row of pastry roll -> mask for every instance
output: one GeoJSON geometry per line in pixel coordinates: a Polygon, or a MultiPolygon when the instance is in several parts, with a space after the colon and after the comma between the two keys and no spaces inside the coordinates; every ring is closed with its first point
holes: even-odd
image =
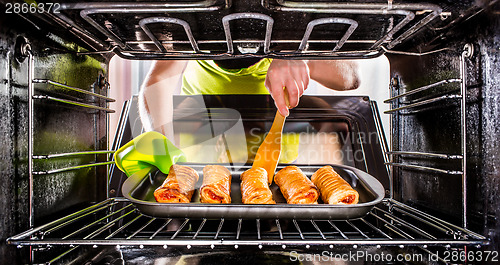
{"type": "Polygon", "coordinates": [[[287,166],[279,171],[275,176],[274,179],[276,183],[280,188],[281,192],[289,204],[317,204],[317,201],[320,195],[324,203],[331,204],[357,204],[359,200],[359,193],[351,187],[339,174],[335,172],[331,166],[325,166],[317,170],[310,179],[303,173],[301,169],[295,166],[287,166]]]}
{"type": "MultiPolygon", "coordinates": [[[[169,174],[161,186],[155,190],[154,195],[155,199],[159,202],[170,203],[189,203],[194,192],[195,188],[195,184],[198,180],[199,176],[195,170],[187,166],[177,165],[172,165],[170,169],[169,174]]],[[[203,170],[203,183],[200,189],[200,201],[203,203],[230,203],[231,174],[228,169],[223,166],[217,165],[206,165],[203,170]]],[[[242,173],[241,180],[242,201],[246,204],[273,204],[275,203],[268,185],[267,172],[262,168],[252,168],[242,173]]]]}
{"type": "MultiPolygon", "coordinates": [[[[287,166],[279,171],[275,176],[275,180],[288,204],[316,204],[320,196],[325,203],[332,204],[357,204],[359,199],[359,194],[329,166],[325,166],[316,171],[310,179],[296,166],[287,166]]],[[[169,174],[163,183],[154,193],[154,197],[158,202],[173,203],[189,203],[194,192],[199,176],[195,170],[187,166],[177,165],[172,165],[169,174]]],[[[200,189],[200,202],[205,203],[231,203],[230,191],[231,187],[231,174],[226,167],[218,165],[206,165],[203,170],[203,183],[200,189]]],[[[268,184],[267,171],[262,168],[250,168],[241,174],[241,187],[242,203],[247,204],[275,204],[268,184]]]]}
{"type": "MultiPolygon", "coordinates": [[[[199,178],[198,173],[193,169],[187,166],[177,165],[172,165],[170,169],[167,177],[161,186],[155,190],[154,195],[156,201],[166,203],[189,203],[193,194],[195,189],[195,185],[199,178]]],[[[231,201],[230,193],[231,181],[231,173],[225,167],[218,165],[206,165],[203,170],[203,183],[200,189],[200,201],[203,203],[230,203],[231,201]]]]}

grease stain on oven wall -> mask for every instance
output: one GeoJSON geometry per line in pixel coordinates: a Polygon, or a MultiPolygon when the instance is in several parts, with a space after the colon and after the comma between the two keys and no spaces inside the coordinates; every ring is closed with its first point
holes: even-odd
{"type": "MultiPolygon", "coordinates": [[[[173,256],[159,257],[154,260],[154,265],[169,265],[173,264],[178,265],[218,265],[223,264],[254,265],[256,264],[261,265],[282,264],[284,265],[288,264],[293,265],[305,264],[303,262],[293,259],[290,252],[285,252],[261,251],[257,252],[253,251],[241,251],[235,252],[223,251],[219,251],[215,253],[183,254],[185,255],[173,256]]],[[[144,251],[142,251],[136,255],[142,255],[131,259],[127,259],[127,264],[144,264],[144,251]]],[[[155,253],[154,256],[161,256],[163,253],[155,253]]],[[[165,255],[169,255],[166,252],[165,255]]]]}

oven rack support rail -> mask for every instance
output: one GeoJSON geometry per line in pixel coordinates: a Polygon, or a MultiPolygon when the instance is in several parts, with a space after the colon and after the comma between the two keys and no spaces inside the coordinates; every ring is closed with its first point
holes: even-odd
{"type": "Polygon", "coordinates": [[[411,3],[399,4],[390,2],[386,3],[319,2],[310,2],[279,0],[261,0],[260,6],[269,12],[283,14],[299,12],[303,13],[329,15],[330,17],[316,19],[309,21],[301,39],[271,39],[274,19],[268,15],[251,11],[228,14],[219,19],[232,5],[232,0],[203,0],[188,2],[123,2],[61,3],[60,13],[45,14],[69,30],[80,39],[96,49],[93,53],[114,53],[123,58],[131,59],[217,59],[255,56],[277,58],[324,58],[333,57],[337,59],[368,58],[376,57],[400,44],[422,29],[436,18],[442,16],[443,20],[447,16],[438,5],[431,4],[419,4],[411,3]],[[226,39],[196,39],[188,22],[182,19],[170,17],[179,14],[216,14],[226,39]],[[344,16],[371,15],[379,17],[390,25],[396,16],[395,24],[388,27],[381,37],[367,40],[349,39],[358,27],[358,22],[344,16]],[[248,20],[249,18],[266,21],[265,39],[245,39],[233,40],[229,23],[233,20],[248,20]],[[113,30],[117,26],[109,25],[111,20],[105,19],[108,24],[103,25],[97,17],[109,17],[130,15],[135,14],[145,17],[137,21],[138,26],[127,25],[128,30],[139,29],[132,35],[145,34],[149,40],[129,38],[113,30]],[[188,40],[160,40],[148,25],[153,24],[173,24],[182,26],[188,40]],[[314,40],[310,38],[315,26],[326,24],[348,24],[348,29],[340,36],[332,36],[328,39],[314,40]],[[257,50],[241,54],[235,53],[234,44],[251,44],[264,49],[263,54],[257,54],[257,50]],[[200,44],[212,44],[227,45],[227,51],[212,52],[200,49],[200,44]],[[291,44],[298,47],[294,50],[278,51],[270,49],[271,44],[291,44]],[[331,44],[332,48],[328,50],[309,49],[311,43],[331,44]],[[174,44],[183,44],[192,46],[192,50],[165,48],[174,44]],[[363,48],[343,48],[345,43],[363,44],[363,48]],[[79,23],[69,15],[76,14],[83,23],[79,23]],[[96,36],[106,36],[101,38],[96,36]]]}
{"type": "Polygon", "coordinates": [[[182,218],[178,219],[165,219],[150,217],[142,214],[129,202],[123,198],[111,198],[51,222],[32,229],[7,239],[8,244],[16,245],[20,248],[27,246],[38,248],[48,248],[62,245],[74,248],[82,245],[99,246],[115,246],[119,247],[130,246],[138,247],[151,246],[183,246],[190,248],[194,246],[225,247],[237,248],[241,246],[292,248],[298,246],[331,248],[335,245],[350,245],[355,247],[359,245],[386,246],[417,246],[425,249],[431,246],[456,247],[489,245],[488,238],[469,230],[450,223],[391,199],[387,199],[376,207],[364,218],[349,220],[286,220],[282,219],[268,220],[261,219],[215,220],[182,218]]]}
{"type": "MultiPolygon", "coordinates": [[[[28,151],[28,185],[29,223],[29,227],[33,227],[35,214],[34,199],[34,176],[41,175],[55,174],[63,172],[88,168],[112,165],[114,161],[96,161],[86,164],[80,164],[61,168],[57,168],[48,170],[36,171],[34,165],[36,160],[44,160],[65,157],[88,156],[92,155],[95,156],[102,154],[111,154],[115,151],[107,150],[100,150],[80,151],[52,154],[35,154],[34,145],[35,101],[45,100],[51,102],[56,102],[76,107],[84,110],[98,112],[103,111],[107,113],[114,113],[114,110],[108,108],[109,102],[113,102],[116,100],[103,95],[48,79],[41,79],[35,78],[35,56],[30,45],[26,43],[21,49],[22,54],[27,57],[28,61],[28,151]],[[79,98],[75,100],[66,99],[61,97],[56,97],[45,94],[43,90],[36,92],[35,84],[43,84],[55,87],[60,90],[76,92],[80,95],[86,95],[94,98],[91,101],[79,98]],[[103,104],[105,107],[98,106],[103,104]]],[[[105,84],[106,88],[110,84],[105,84]]]]}
{"type": "MultiPolygon", "coordinates": [[[[402,93],[398,93],[392,84],[390,87],[391,97],[383,102],[391,104],[391,108],[383,113],[392,115],[392,118],[399,118],[399,115],[412,115],[427,111],[438,103],[449,101],[457,101],[460,114],[460,142],[461,154],[452,154],[436,152],[425,152],[413,150],[390,150],[386,140],[383,140],[384,156],[386,166],[414,170],[452,175],[461,176],[462,190],[462,223],[463,227],[467,228],[467,182],[466,167],[467,152],[466,148],[467,144],[467,108],[467,59],[472,57],[474,50],[472,44],[466,43],[459,58],[459,78],[450,78],[431,83],[417,88],[413,88],[402,93]],[[400,163],[394,162],[396,157],[413,157],[427,159],[461,160],[461,170],[455,170],[445,169],[411,163],[400,163]],[[435,88],[439,88],[445,85],[458,83],[459,88],[440,93],[439,95],[427,95],[408,100],[407,96],[416,96],[423,92],[428,92],[435,88]]],[[[408,54],[406,55],[421,56],[418,54],[408,54]]],[[[380,118],[376,116],[378,122],[380,125],[380,118]]]]}

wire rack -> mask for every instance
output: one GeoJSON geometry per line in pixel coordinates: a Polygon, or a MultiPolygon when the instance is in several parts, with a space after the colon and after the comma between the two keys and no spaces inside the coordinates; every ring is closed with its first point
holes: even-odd
{"type": "Polygon", "coordinates": [[[383,3],[323,2],[309,2],[281,0],[262,0],[258,5],[243,1],[221,0],[204,0],[198,1],[142,2],[105,2],[61,3],[60,13],[48,14],[54,20],[72,32],[82,40],[102,53],[113,52],[124,58],[133,59],[172,59],[177,58],[214,59],[255,56],[278,57],[308,57],[365,58],[376,57],[404,42],[442,14],[442,8],[433,4],[394,4],[390,1],[383,3]]]}
{"type": "Polygon", "coordinates": [[[439,219],[394,200],[387,200],[377,206],[363,218],[351,220],[241,219],[236,220],[175,218],[167,219],[155,218],[141,214],[130,202],[123,198],[111,198],[46,224],[7,239],[8,244],[23,246],[48,247],[59,245],[75,247],[83,245],[104,246],[164,246],[185,246],[189,248],[196,246],[224,247],[256,246],[260,248],[272,246],[284,248],[296,246],[319,246],[330,247],[334,245],[419,246],[424,248],[435,245],[448,246],[481,245],[488,244],[488,240],[483,236],[468,230],[439,219]]]}
{"type": "Polygon", "coordinates": [[[410,89],[403,93],[396,93],[395,89],[391,85],[391,93],[392,97],[383,102],[391,104],[391,108],[384,113],[392,115],[395,120],[403,119],[400,117],[414,115],[428,110],[436,105],[454,101],[457,103],[460,115],[460,145],[461,153],[429,152],[424,152],[416,150],[389,150],[387,146],[385,152],[387,161],[385,165],[396,168],[415,170],[426,172],[461,176],[462,192],[462,221],[463,227],[467,227],[467,125],[467,61],[472,55],[474,51],[472,44],[466,44],[459,58],[459,77],[440,80],[423,86],[410,89]],[[448,169],[431,166],[427,166],[417,163],[399,162],[401,157],[412,157],[422,159],[437,159],[451,162],[456,161],[460,162],[461,169],[448,169]],[[458,86],[460,89],[451,89],[447,88],[441,93],[431,92],[430,96],[423,93],[431,91],[435,88],[439,88],[443,89],[448,84],[458,86]]]}
{"type": "MultiPolygon", "coordinates": [[[[35,169],[35,161],[50,160],[65,157],[95,156],[102,154],[111,154],[115,152],[108,150],[77,151],[64,153],[44,154],[35,154],[34,146],[35,118],[35,102],[40,101],[45,101],[53,103],[57,103],[78,108],[84,111],[89,111],[93,113],[103,112],[108,113],[114,113],[115,111],[107,107],[109,102],[114,102],[115,100],[104,95],[80,88],[71,86],[52,80],[35,78],[35,57],[29,44],[25,44],[24,51],[25,55],[28,59],[28,143],[28,176],[29,182],[28,186],[29,222],[31,228],[34,222],[34,203],[35,199],[34,194],[34,175],[47,175],[87,168],[106,166],[115,163],[111,161],[96,161],[86,164],[80,164],[69,166],[41,170],[35,169]],[[58,94],[61,96],[54,96],[50,94],[45,90],[34,89],[38,87],[46,86],[45,87],[51,86],[68,94],[58,94]],[[77,97],[71,97],[68,93],[74,93],[78,95],[77,97]],[[82,96],[87,96],[91,98],[82,98],[82,96]]],[[[106,87],[110,84],[104,83],[106,87]]]]}

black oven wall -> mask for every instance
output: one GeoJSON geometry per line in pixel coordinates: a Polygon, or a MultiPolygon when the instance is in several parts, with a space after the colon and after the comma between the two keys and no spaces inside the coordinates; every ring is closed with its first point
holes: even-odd
{"type": "Polygon", "coordinates": [[[392,150],[447,154],[452,155],[448,157],[431,157],[396,154],[392,156],[392,162],[399,165],[393,166],[394,198],[426,211],[458,225],[466,225],[469,229],[490,237],[492,249],[497,250],[499,243],[498,233],[500,224],[496,219],[500,214],[498,195],[500,191],[500,145],[499,141],[500,129],[500,91],[498,87],[500,80],[499,48],[500,42],[500,21],[492,8],[440,35],[432,44],[435,51],[445,47],[443,51],[422,56],[400,55],[388,55],[391,65],[392,89],[393,96],[445,80],[446,82],[431,89],[392,101],[392,109],[403,107],[400,111],[392,111],[392,150]],[[460,95],[460,58],[467,43],[472,44],[473,51],[470,57],[465,57],[466,89],[465,127],[466,133],[466,186],[464,194],[461,159],[461,98],[445,98],[451,95],[460,95]],[[415,103],[421,100],[431,100],[440,98],[444,99],[412,108],[405,108],[410,103],[415,103]],[[444,170],[440,172],[424,169],[411,168],[412,164],[444,170]],[[465,207],[466,219],[462,218],[465,207]]]}
{"type": "MultiPolygon", "coordinates": [[[[0,245],[0,264],[6,264],[30,256],[24,254],[16,258],[16,248],[6,246],[6,238],[28,229],[30,216],[29,204],[30,200],[28,162],[28,67],[29,59],[21,56],[16,47],[26,39],[29,43],[34,54],[34,78],[53,81],[101,94],[106,94],[106,87],[103,82],[97,82],[99,76],[103,79],[107,74],[107,66],[105,58],[76,55],[75,51],[84,51],[78,44],[66,41],[69,36],[59,36],[46,32],[52,26],[15,15],[5,15],[1,6],[0,27],[0,122],[0,168],[2,173],[0,177],[0,245]]],[[[106,108],[106,101],[42,81],[34,84],[35,92],[33,118],[33,154],[36,156],[98,150],[107,150],[106,112],[99,110],[54,101],[60,99],[93,105],[106,108]]],[[[56,174],[54,170],[102,161],[106,161],[106,155],[71,155],[58,158],[34,159],[33,191],[34,225],[40,225],[48,219],[54,219],[59,213],[76,205],[85,205],[105,198],[106,166],[88,167],[77,170],[66,170],[56,174]]]]}

